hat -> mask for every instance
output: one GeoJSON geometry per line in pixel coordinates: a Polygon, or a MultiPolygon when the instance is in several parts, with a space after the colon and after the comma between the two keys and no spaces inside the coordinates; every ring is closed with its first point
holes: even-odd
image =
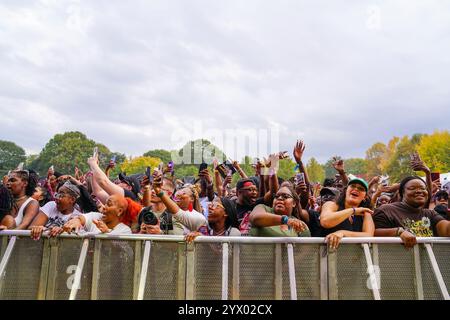
{"type": "Polygon", "coordinates": [[[131,191],[135,194],[137,195],[139,193],[140,189],[139,182],[134,178],[130,176],[127,176],[121,173],[119,173],[119,180],[124,183],[128,184],[132,189],[131,191]]]}
{"type": "Polygon", "coordinates": [[[340,193],[338,189],[331,187],[323,187],[320,192],[320,196],[324,196],[326,194],[331,194],[335,196],[339,196],[340,193]]]}
{"type": "Polygon", "coordinates": [[[246,179],[242,179],[237,182],[236,186],[236,190],[240,190],[240,189],[253,185],[257,186],[256,185],[253,179],[248,178],[246,179]]]}
{"type": "Polygon", "coordinates": [[[368,190],[368,184],[364,179],[360,178],[354,178],[349,181],[347,186],[353,183],[357,183],[363,186],[364,186],[366,193],[368,190]]]}
{"type": "Polygon", "coordinates": [[[80,197],[80,193],[81,194],[79,189],[78,186],[77,186],[73,184],[69,181],[67,181],[60,187],[64,187],[70,190],[73,195],[77,198],[80,197]]]}

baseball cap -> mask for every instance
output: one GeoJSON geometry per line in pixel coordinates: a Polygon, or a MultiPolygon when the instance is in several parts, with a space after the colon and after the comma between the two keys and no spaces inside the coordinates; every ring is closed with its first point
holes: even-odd
{"type": "Polygon", "coordinates": [[[365,189],[367,193],[368,190],[368,184],[364,179],[360,178],[354,178],[349,181],[347,186],[351,184],[356,183],[362,185],[365,189]]]}

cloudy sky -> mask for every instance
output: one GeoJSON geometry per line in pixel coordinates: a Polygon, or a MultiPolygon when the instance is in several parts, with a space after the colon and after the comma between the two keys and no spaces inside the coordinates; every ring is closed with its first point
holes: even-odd
{"type": "Polygon", "coordinates": [[[26,149],[27,153],[38,153],[54,134],[76,129],[113,150],[136,156],[155,148],[173,149],[179,147],[189,139],[212,132],[221,135],[241,134],[246,129],[250,138],[259,137],[258,143],[264,143],[263,135],[279,132],[279,149],[290,151],[296,139],[301,138],[307,142],[306,157],[315,156],[322,163],[336,153],[345,157],[363,156],[366,149],[377,141],[386,142],[392,137],[449,128],[450,102],[450,3],[446,1],[360,1],[238,0],[216,1],[206,0],[124,1],[0,0],[0,139],[13,141],[26,149]]]}

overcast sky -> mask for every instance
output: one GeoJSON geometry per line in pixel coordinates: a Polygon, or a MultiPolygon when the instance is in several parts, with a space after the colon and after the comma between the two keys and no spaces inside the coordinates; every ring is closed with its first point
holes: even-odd
{"type": "Polygon", "coordinates": [[[204,0],[124,1],[0,0],[0,100],[1,122],[0,139],[14,141],[29,153],[38,153],[54,134],[76,129],[116,151],[136,156],[155,148],[173,149],[179,147],[194,134],[193,127],[202,128],[202,132],[249,129],[261,135],[269,128],[279,127],[281,150],[291,150],[297,138],[305,139],[307,146],[306,157],[315,156],[322,163],[336,153],[345,157],[364,157],[364,151],[377,141],[386,142],[392,137],[449,128],[450,104],[450,1],[338,1],[260,0],[218,1],[204,0]]]}

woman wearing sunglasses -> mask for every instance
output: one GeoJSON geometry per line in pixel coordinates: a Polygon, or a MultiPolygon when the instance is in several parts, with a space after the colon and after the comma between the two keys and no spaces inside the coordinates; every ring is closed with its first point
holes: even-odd
{"type": "Polygon", "coordinates": [[[186,237],[186,242],[190,243],[198,236],[240,236],[241,234],[238,228],[239,224],[237,218],[236,210],[231,201],[227,198],[223,197],[222,198],[216,197],[209,203],[208,208],[209,213],[207,218],[208,224],[198,229],[197,231],[189,233],[186,237]]]}
{"type": "Polygon", "coordinates": [[[324,203],[322,209],[320,217],[321,231],[321,236],[326,237],[326,241],[332,249],[336,249],[340,241],[343,237],[370,237],[374,236],[375,226],[372,218],[373,212],[370,208],[370,199],[367,197],[368,185],[366,181],[360,178],[356,178],[349,181],[348,186],[344,189],[339,198],[335,201],[329,201],[324,203]]]}
{"type": "Polygon", "coordinates": [[[261,204],[256,206],[250,214],[250,220],[251,226],[250,235],[252,236],[265,237],[286,237],[311,236],[307,224],[299,219],[301,210],[300,200],[297,194],[292,187],[286,185],[280,188],[276,194],[273,202],[273,206],[269,207],[261,204]]]}

